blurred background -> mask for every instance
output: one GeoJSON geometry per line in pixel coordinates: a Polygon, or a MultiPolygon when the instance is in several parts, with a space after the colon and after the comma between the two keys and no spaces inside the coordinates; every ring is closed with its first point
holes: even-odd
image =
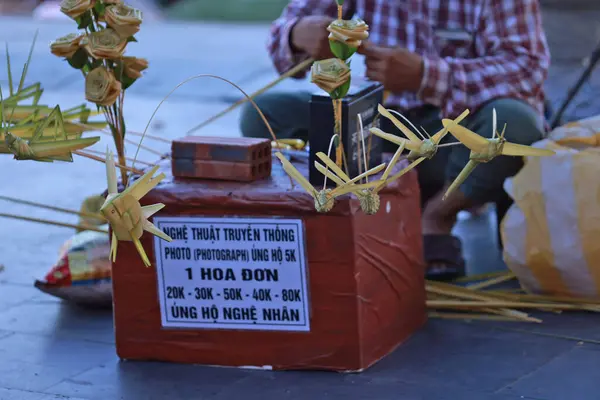
{"type": "MultiPolygon", "coordinates": [[[[126,3],[144,11],[144,17],[149,19],[162,18],[188,20],[204,20],[253,21],[259,22],[272,20],[278,16],[287,2],[286,0],[222,0],[218,1],[200,0],[133,0],[126,3]]],[[[63,18],[59,11],[60,1],[26,0],[0,0],[0,14],[28,14],[37,16],[41,18],[63,18]]]]}

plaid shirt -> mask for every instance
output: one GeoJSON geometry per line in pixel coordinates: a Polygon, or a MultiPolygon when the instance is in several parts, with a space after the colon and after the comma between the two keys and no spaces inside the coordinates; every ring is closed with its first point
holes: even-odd
{"type": "MultiPolygon", "coordinates": [[[[526,101],[543,115],[543,86],[549,68],[550,56],[542,24],[538,0],[346,0],[344,5],[345,19],[349,19],[355,14],[367,22],[370,28],[369,40],[376,44],[387,46],[401,46],[422,56],[424,63],[424,75],[418,93],[396,93],[389,96],[386,106],[406,110],[428,104],[440,107],[443,117],[455,118],[467,108],[474,112],[483,104],[496,98],[513,98],[526,101]]],[[[268,50],[277,70],[282,73],[308,57],[304,54],[293,54],[289,44],[290,30],[299,18],[309,15],[326,15],[336,18],[337,9],[335,0],[291,0],[280,17],[272,24],[268,50]]],[[[304,78],[308,71],[304,71],[295,78],[304,78]]]]}

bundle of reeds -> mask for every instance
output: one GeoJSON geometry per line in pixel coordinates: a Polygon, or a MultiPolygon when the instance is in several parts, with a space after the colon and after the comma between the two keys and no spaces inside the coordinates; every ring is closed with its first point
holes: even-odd
{"type": "Polygon", "coordinates": [[[430,317],[435,318],[470,320],[491,320],[542,323],[541,319],[530,315],[527,311],[537,311],[559,313],[566,311],[577,311],[600,312],[600,300],[581,298],[537,295],[526,293],[520,289],[497,288],[499,286],[517,278],[512,272],[498,272],[488,274],[478,275],[460,279],[452,283],[444,283],[432,281],[426,281],[427,302],[430,317]]]}

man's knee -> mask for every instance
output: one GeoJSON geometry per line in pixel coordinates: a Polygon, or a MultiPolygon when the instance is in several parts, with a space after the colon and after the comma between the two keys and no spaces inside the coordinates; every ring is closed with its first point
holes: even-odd
{"type": "MultiPolygon", "coordinates": [[[[274,131],[278,138],[298,138],[306,140],[308,135],[310,110],[310,102],[311,92],[297,91],[299,92],[281,92],[267,93],[257,96],[254,101],[265,117],[269,125],[274,131]]],[[[243,136],[248,137],[259,137],[266,138],[271,137],[269,131],[265,122],[252,104],[248,102],[243,107],[241,111],[240,124],[240,129],[243,136]]]]}
{"type": "Polygon", "coordinates": [[[496,109],[497,119],[497,129],[500,134],[506,125],[505,138],[510,142],[527,145],[542,139],[544,135],[544,125],[543,118],[538,111],[524,101],[507,98],[502,98],[491,101],[481,108],[475,115],[470,128],[484,137],[491,137],[493,132],[493,110],[496,109]]]}
{"type": "MultiPolygon", "coordinates": [[[[247,102],[241,106],[239,126],[242,136],[247,137],[253,137],[266,138],[270,136],[267,126],[256,109],[256,107],[251,102],[247,102]]],[[[271,114],[270,110],[274,102],[276,101],[271,94],[263,94],[265,95],[260,95],[253,99],[255,104],[265,116],[271,114]]]]}

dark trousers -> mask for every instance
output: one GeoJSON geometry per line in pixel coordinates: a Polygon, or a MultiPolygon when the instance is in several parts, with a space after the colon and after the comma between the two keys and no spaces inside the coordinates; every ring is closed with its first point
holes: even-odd
{"type": "MultiPolygon", "coordinates": [[[[544,134],[543,122],[535,109],[523,102],[511,99],[498,99],[490,102],[463,120],[462,125],[485,137],[492,137],[492,110],[496,108],[499,132],[507,124],[505,138],[510,142],[528,145],[543,138],[544,134]]],[[[307,140],[308,136],[310,112],[309,105],[311,94],[307,92],[281,93],[274,92],[258,96],[255,101],[268,120],[278,138],[296,138],[307,140]]],[[[506,194],[503,189],[504,180],[516,174],[524,164],[521,157],[500,156],[489,162],[478,165],[459,189],[472,201],[477,204],[505,202],[506,194]]],[[[443,188],[444,184],[453,180],[469,160],[470,150],[462,145],[441,147],[432,159],[424,161],[417,167],[423,205],[443,188]]],[[[431,136],[442,128],[440,110],[431,106],[426,106],[403,114],[416,126],[423,127],[431,136]]],[[[269,138],[269,133],[256,111],[250,104],[246,104],[241,115],[240,125],[243,136],[269,138]]],[[[381,129],[386,132],[404,136],[385,118],[381,118],[381,129]]],[[[392,143],[387,142],[384,151],[395,152],[395,147],[392,143]]],[[[457,141],[449,133],[441,143],[457,141]]]]}

